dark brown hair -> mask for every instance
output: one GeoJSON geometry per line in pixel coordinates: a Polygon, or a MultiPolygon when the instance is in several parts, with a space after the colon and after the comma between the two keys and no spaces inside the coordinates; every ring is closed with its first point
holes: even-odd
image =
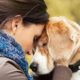
{"type": "MultiPolygon", "coordinates": [[[[21,15],[23,17],[23,21],[24,25],[26,23],[31,23],[42,24],[46,24],[48,21],[48,16],[49,18],[47,11],[46,10],[47,8],[45,3],[44,0],[0,0],[0,25],[2,22],[2,26],[11,18],[17,15],[21,15]]],[[[2,28],[1,26],[0,28],[2,28]]]]}

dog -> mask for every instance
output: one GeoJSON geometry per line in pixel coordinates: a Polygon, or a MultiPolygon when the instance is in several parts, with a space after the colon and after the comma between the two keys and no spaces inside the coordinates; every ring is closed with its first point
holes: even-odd
{"type": "Polygon", "coordinates": [[[60,16],[61,17],[54,17],[50,18],[48,23],[46,27],[46,31],[44,32],[43,33],[41,37],[38,42],[38,45],[37,46],[34,54],[33,57],[31,64],[31,66],[30,66],[33,72],[32,75],[37,76],[41,76],[48,75],[46,76],[50,75],[48,76],[52,77],[50,76],[54,69],[56,63],[56,65],[63,65],[71,68],[73,72],[71,80],[80,80],[80,69],[79,71],[80,67],[80,26],[76,23],[75,22],[68,19],[64,17],[60,16]]]}

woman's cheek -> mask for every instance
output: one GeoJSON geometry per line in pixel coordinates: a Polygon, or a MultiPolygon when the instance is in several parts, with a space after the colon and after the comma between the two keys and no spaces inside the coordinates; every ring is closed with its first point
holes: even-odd
{"type": "Polygon", "coordinates": [[[27,50],[31,50],[33,45],[33,40],[30,40],[25,42],[26,46],[26,48],[27,50]]]}

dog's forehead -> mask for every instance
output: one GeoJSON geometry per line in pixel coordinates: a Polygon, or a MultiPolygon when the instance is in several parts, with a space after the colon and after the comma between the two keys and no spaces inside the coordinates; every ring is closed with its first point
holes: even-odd
{"type": "Polygon", "coordinates": [[[74,29],[78,31],[80,31],[80,25],[79,25],[75,22],[71,20],[70,20],[63,16],[58,16],[60,17],[52,17],[49,19],[49,23],[52,24],[60,22],[64,23],[66,27],[67,27],[73,30],[74,29]]]}
{"type": "Polygon", "coordinates": [[[60,34],[69,33],[69,28],[71,27],[67,27],[69,26],[63,21],[65,20],[56,21],[50,20],[47,26],[47,34],[52,33],[59,33],[60,34]]]}

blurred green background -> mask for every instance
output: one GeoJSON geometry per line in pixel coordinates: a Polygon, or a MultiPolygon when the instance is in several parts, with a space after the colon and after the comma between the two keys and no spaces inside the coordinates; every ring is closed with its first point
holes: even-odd
{"type": "Polygon", "coordinates": [[[50,15],[51,16],[65,16],[69,18],[70,19],[77,21],[79,24],[80,22],[80,0],[45,0],[46,3],[48,7],[48,12],[50,15]]]}

